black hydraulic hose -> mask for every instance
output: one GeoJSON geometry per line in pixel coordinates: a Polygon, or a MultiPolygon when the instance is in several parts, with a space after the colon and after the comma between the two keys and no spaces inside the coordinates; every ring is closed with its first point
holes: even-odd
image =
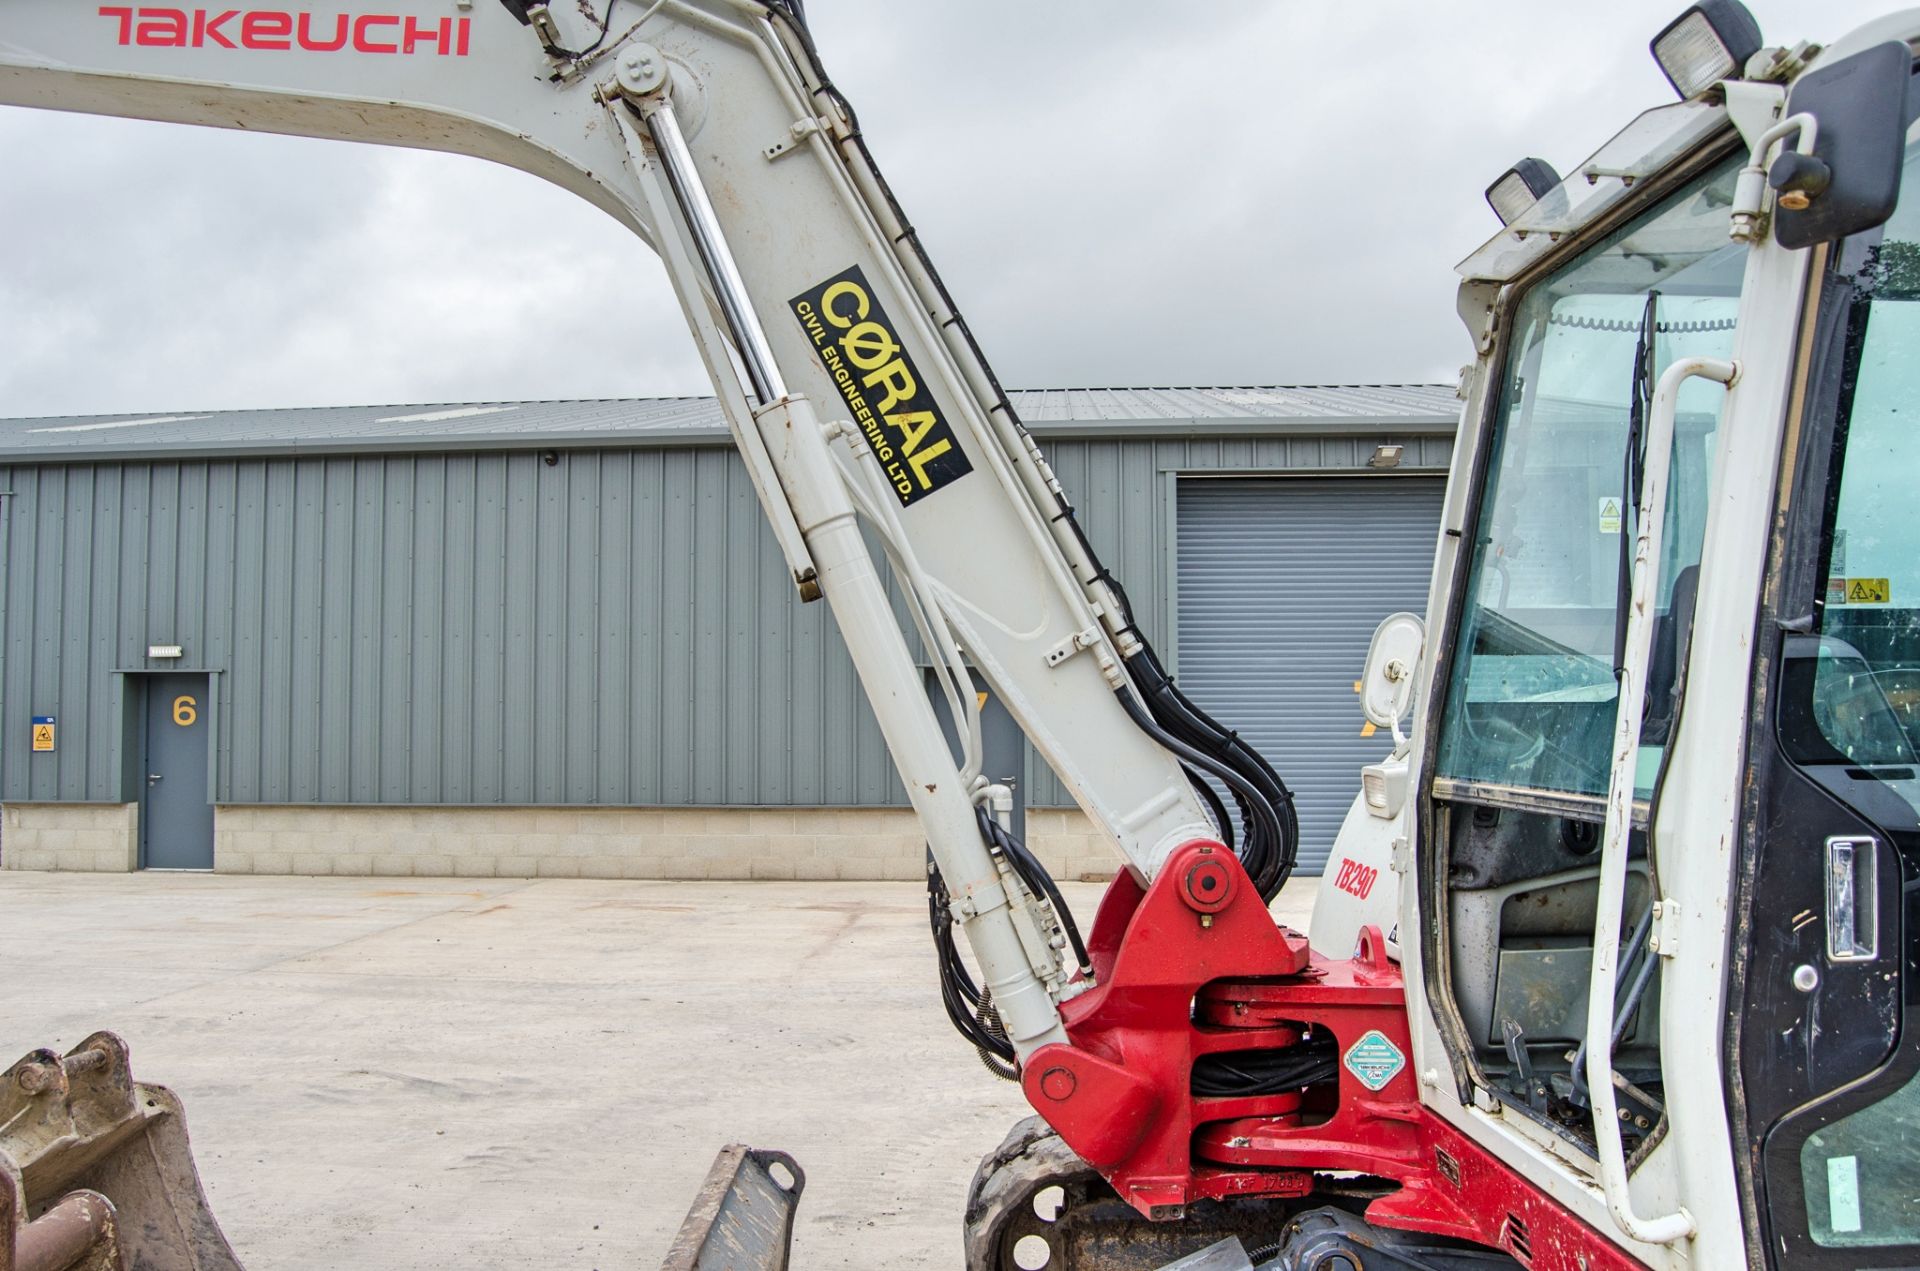
{"type": "Polygon", "coordinates": [[[1265,845],[1280,835],[1281,828],[1273,809],[1249,779],[1224,762],[1204,753],[1168,732],[1143,707],[1130,689],[1123,687],[1115,691],[1124,709],[1137,725],[1186,762],[1215,776],[1244,800],[1243,808],[1254,813],[1242,851],[1242,861],[1263,899],[1270,900],[1283,884],[1291,870],[1292,861],[1276,855],[1268,858],[1265,845]]]}
{"type": "Polygon", "coordinates": [[[1236,831],[1235,826],[1222,801],[1204,774],[1190,765],[1183,763],[1183,769],[1196,793],[1208,807],[1224,845],[1232,850],[1236,845],[1236,831]]]}
{"type": "Polygon", "coordinates": [[[1143,647],[1142,654],[1129,665],[1137,679],[1145,679],[1149,685],[1150,706],[1158,708],[1163,704],[1167,710],[1177,712],[1180,718],[1195,730],[1206,734],[1215,735],[1278,786],[1282,784],[1278,775],[1264,757],[1216,720],[1178,689],[1150,647],[1143,647]]]}
{"type": "Polygon", "coordinates": [[[1054,910],[1070,943],[1077,965],[1084,973],[1091,975],[1093,969],[1080,933],[1071,912],[1051,875],[1020,839],[993,817],[986,808],[976,807],[976,813],[984,837],[999,847],[1008,857],[1016,872],[1031,890],[1043,896],[1054,910]]]}
{"type": "MultiPolygon", "coordinates": [[[[984,1067],[997,1078],[1011,1082],[1018,1082],[1020,1077],[1019,1069],[1016,1062],[981,1044],[975,1048],[984,1067]]],[[[997,1011],[992,1002],[990,992],[985,992],[975,1016],[984,1031],[1004,1039],[1005,1031],[997,1011]]]]}
{"type": "Polygon", "coordinates": [[[1166,714],[1153,712],[1156,721],[1178,740],[1211,757],[1246,780],[1246,787],[1230,784],[1247,822],[1247,841],[1240,854],[1266,899],[1282,884],[1293,866],[1298,825],[1288,791],[1260,762],[1250,762],[1245,756],[1258,760],[1257,754],[1208,720],[1172,694],[1170,682],[1165,682],[1160,700],[1170,704],[1166,714]],[[1236,754],[1236,745],[1246,753],[1236,754]]]}
{"type": "MultiPolygon", "coordinates": [[[[1129,669],[1156,718],[1177,733],[1190,733],[1196,738],[1208,738],[1227,749],[1247,766],[1264,775],[1277,791],[1284,792],[1284,784],[1266,759],[1179,690],[1152,649],[1142,638],[1142,649],[1129,662],[1129,669]]],[[[1114,581],[1115,586],[1125,603],[1124,590],[1114,581]]],[[[1128,627],[1138,636],[1137,628],[1128,627]]]]}
{"type": "Polygon", "coordinates": [[[1330,1038],[1312,1038],[1285,1049],[1220,1053],[1204,1056],[1194,1063],[1189,1080],[1192,1095],[1208,1098],[1224,1098],[1287,1092],[1337,1079],[1339,1071],[1338,1053],[1330,1038]]]}
{"type": "MultiPolygon", "coordinates": [[[[1178,690],[1150,648],[1145,648],[1130,667],[1155,718],[1177,735],[1204,749],[1210,744],[1224,753],[1222,757],[1265,778],[1263,794],[1278,811],[1284,804],[1287,819],[1292,820],[1291,795],[1268,761],[1235,733],[1225,728],[1178,690]]],[[[1296,834],[1290,825],[1287,829],[1286,861],[1291,868],[1296,834]]]]}
{"type": "Polygon", "coordinates": [[[991,1010],[985,994],[975,985],[961,958],[953,937],[953,922],[949,899],[943,879],[929,856],[928,865],[928,893],[929,919],[936,953],[943,1005],[954,1028],[981,1053],[984,1063],[990,1054],[1010,1064],[1016,1059],[1014,1048],[998,1025],[998,1017],[991,1010]]]}

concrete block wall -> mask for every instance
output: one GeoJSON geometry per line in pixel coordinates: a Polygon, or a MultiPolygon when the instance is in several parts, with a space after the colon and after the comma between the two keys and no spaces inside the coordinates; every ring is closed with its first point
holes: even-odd
{"type": "MultiPolygon", "coordinates": [[[[488,808],[222,805],[215,809],[215,869],[224,873],[336,875],[724,879],[918,880],[924,877],[924,839],[912,812],[903,809],[739,808],[622,809],[606,808],[488,808]]],[[[1116,859],[1081,811],[1030,810],[1028,820],[1029,843],[1058,879],[1111,878],[1116,859]]]]}
{"type": "Polygon", "coordinates": [[[99,872],[129,872],[138,867],[138,804],[7,804],[0,816],[0,868],[11,870],[45,870],[99,872]]]}

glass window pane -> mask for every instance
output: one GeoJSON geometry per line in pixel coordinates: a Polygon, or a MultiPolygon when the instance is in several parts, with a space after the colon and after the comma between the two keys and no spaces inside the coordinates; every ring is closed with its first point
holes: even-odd
{"type": "Polygon", "coordinates": [[[1892,834],[1920,828],[1920,521],[1911,512],[1920,481],[1920,195],[1913,190],[1920,167],[1920,144],[1909,150],[1906,181],[1898,210],[1853,274],[1837,433],[1823,539],[1826,588],[1814,601],[1814,630],[1785,642],[1778,723],[1783,750],[1815,780],[1892,834]]]}
{"type": "MultiPolygon", "coordinates": [[[[1438,772],[1450,778],[1581,794],[1605,793],[1617,693],[1614,672],[1622,557],[1631,547],[1634,519],[1627,468],[1631,426],[1661,369],[1680,357],[1730,354],[1746,249],[1728,242],[1725,219],[1738,161],[1728,161],[1538,284],[1519,305],[1468,578],[1466,604],[1440,745],[1438,772]]],[[[1707,485],[1723,389],[1694,380],[1680,397],[1648,698],[1644,775],[1649,781],[1668,724],[1681,624],[1688,619],[1707,502],[1707,485]]]]}
{"type": "Polygon", "coordinates": [[[1920,1081],[1909,1081],[1890,1097],[1846,1117],[1810,1136],[1801,1149],[1801,1167],[1809,1230],[1817,1244],[1832,1247],[1920,1244],[1920,1154],[1913,1145],[1914,1128],[1920,1125],[1920,1081]]]}

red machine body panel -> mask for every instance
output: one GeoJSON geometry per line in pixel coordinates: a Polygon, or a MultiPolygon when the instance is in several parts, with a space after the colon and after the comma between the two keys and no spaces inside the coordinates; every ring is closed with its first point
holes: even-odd
{"type": "Polygon", "coordinates": [[[1145,892],[1127,873],[1117,878],[1103,898],[1088,945],[1097,985],[1062,1007],[1071,1044],[1043,1047],[1028,1058],[1021,1079],[1029,1102],[1128,1202],[1149,1218],[1177,1220],[1192,1201],[1240,1196],[1307,1197],[1322,1173],[1356,1173],[1398,1185],[1367,1207],[1366,1220],[1384,1227],[1442,1235],[1505,1250],[1536,1271],[1621,1271],[1642,1265],[1418,1102],[1403,984],[1378,929],[1366,928],[1350,960],[1315,959],[1302,935],[1277,925],[1229,848],[1197,841],[1181,847],[1145,892]],[[1335,1078],[1268,1093],[1210,1097],[1194,1093],[1195,1064],[1208,1056],[1285,1051],[1308,1044],[1338,1055],[1335,1078]]]}

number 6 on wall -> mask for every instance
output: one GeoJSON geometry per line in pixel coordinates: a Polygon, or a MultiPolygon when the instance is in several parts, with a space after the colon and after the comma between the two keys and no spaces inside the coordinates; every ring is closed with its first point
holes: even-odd
{"type": "Polygon", "coordinates": [[[197,701],[192,695],[182,695],[175,698],[172,705],[172,717],[175,724],[184,727],[193,725],[197,719],[197,701]]]}

